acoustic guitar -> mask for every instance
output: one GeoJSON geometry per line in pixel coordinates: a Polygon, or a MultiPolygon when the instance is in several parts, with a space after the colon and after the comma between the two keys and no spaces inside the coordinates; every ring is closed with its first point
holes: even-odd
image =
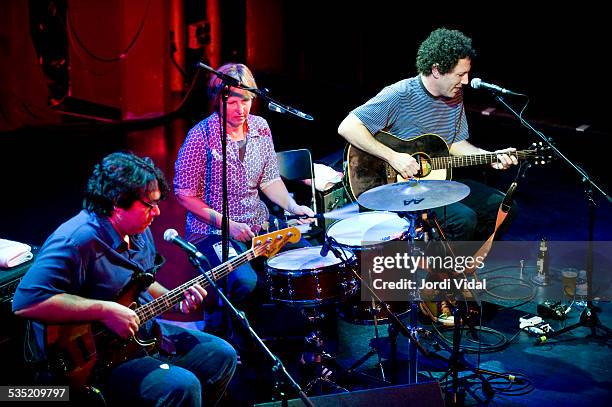
{"type": "MultiPolygon", "coordinates": [[[[407,140],[402,139],[386,131],[380,131],[373,136],[378,141],[396,151],[412,155],[420,165],[420,169],[414,177],[419,179],[432,180],[450,180],[452,175],[452,168],[494,163],[498,160],[496,153],[488,153],[472,155],[451,156],[449,148],[444,139],[434,134],[426,134],[407,140]]],[[[385,161],[349,144],[345,150],[344,158],[345,168],[345,186],[354,201],[360,194],[377,186],[398,182],[406,181],[392,166],[385,161]]],[[[537,164],[544,164],[548,158],[542,155],[543,147],[535,145],[532,149],[511,152],[507,154],[516,156],[518,160],[530,159],[537,164]]]]}

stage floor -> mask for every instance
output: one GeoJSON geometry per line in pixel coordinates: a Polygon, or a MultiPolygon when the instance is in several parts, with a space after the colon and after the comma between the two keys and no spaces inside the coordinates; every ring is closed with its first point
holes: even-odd
{"type": "MultiPolygon", "coordinates": [[[[516,297],[535,294],[530,301],[500,301],[492,297],[482,300],[482,330],[477,320],[475,339],[468,330],[462,330],[461,344],[469,349],[463,357],[470,366],[501,374],[507,378],[483,374],[495,391],[490,405],[516,406],[537,405],[607,405],[612,387],[612,357],[610,337],[592,337],[590,327],[581,326],[549,340],[543,344],[535,345],[537,337],[519,329],[519,318],[528,315],[535,315],[540,288],[533,289],[517,286],[508,288],[516,297]],[[516,379],[513,384],[507,379],[514,375],[516,379]]],[[[339,387],[327,383],[309,388],[308,395],[340,393],[410,383],[410,342],[400,334],[397,339],[397,366],[393,369],[388,324],[379,325],[379,340],[375,339],[374,326],[348,322],[327,308],[328,322],[322,325],[325,348],[333,358],[323,358],[323,366],[328,378],[339,387]],[[368,353],[372,348],[378,351],[351,373],[345,372],[351,365],[368,353]],[[378,361],[377,354],[382,358],[382,374],[378,361]]],[[[259,357],[244,357],[229,390],[225,406],[248,405],[270,401],[274,397],[271,364],[259,357]]],[[[286,339],[265,340],[268,345],[281,359],[290,373],[303,387],[307,387],[314,367],[302,363],[304,352],[303,342],[299,336],[300,327],[287,325],[281,314],[298,315],[296,310],[276,309],[276,321],[283,325],[292,336],[286,339]]],[[[421,316],[417,324],[422,330],[419,334],[419,340],[425,349],[446,358],[451,355],[445,344],[452,346],[453,329],[433,323],[421,316]]],[[[433,356],[427,356],[419,352],[417,356],[417,381],[421,383],[441,379],[449,369],[449,365],[433,356]]],[[[467,392],[466,405],[481,405],[484,399],[481,379],[468,370],[460,373],[460,383],[467,392]]],[[[584,308],[574,304],[564,321],[546,319],[555,330],[578,323],[584,308]]],[[[612,307],[610,303],[595,302],[603,311],[597,314],[605,326],[612,327],[612,307]]],[[[518,267],[510,266],[499,269],[488,275],[520,278],[518,267]]],[[[440,381],[441,388],[450,390],[452,385],[451,375],[440,381]]],[[[527,282],[534,269],[524,271],[523,282],[527,282]]],[[[267,327],[260,325],[260,333],[265,336],[267,327]]],[[[560,281],[555,281],[555,286],[560,289],[560,281]]],[[[603,330],[597,329],[599,335],[603,335],[603,330]]],[[[401,318],[408,323],[408,316],[401,318]]]]}

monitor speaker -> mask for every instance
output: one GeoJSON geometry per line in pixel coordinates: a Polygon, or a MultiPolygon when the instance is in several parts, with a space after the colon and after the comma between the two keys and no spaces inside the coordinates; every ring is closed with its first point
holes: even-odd
{"type": "MultiPolygon", "coordinates": [[[[318,407],[370,407],[376,405],[384,405],[384,407],[402,407],[406,406],[415,407],[443,407],[444,403],[441,390],[437,382],[428,382],[428,383],[392,386],[388,387],[356,391],[352,392],[310,397],[314,405],[318,407]]],[[[283,405],[281,401],[257,404],[253,407],[280,407],[283,405]]],[[[303,407],[305,403],[300,399],[293,399],[288,401],[287,405],[291,407],[303,407]]]]}

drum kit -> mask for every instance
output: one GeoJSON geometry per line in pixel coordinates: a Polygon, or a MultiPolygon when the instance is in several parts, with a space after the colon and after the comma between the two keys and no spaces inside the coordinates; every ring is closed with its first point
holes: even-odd
{"type": "MultiPolygon", "coordinates": [[[[326,232],[325,243],[321,246],[307,247],[281,252],[267,261],[267,276],[270,296],[273,301],[289,306],[302,308],[302,312],[312,324],[312,332],[306,336],[303,362],[315,364],[313,379],[305,389],[310,390],[322,382],[331,382],[321,361],[325,359],[324,342],[318,325],[325,316],[321,309],[329,305],[336,307],[339,317],[351,324],[375,326],[373,342],[378,342],[378,324],[388,324],[391,314],[401,317],[410,313],[410,324],[416,327],[416,303],[407,298],[404,302],[393,301],[388,303],[377,301],[372,295],[369,301],[362,300],[368,295],[359,295],[366,284],[359,275],[359,263],[366,252],[379,249],[387,243],[407,241],[407,251],[411,241],[426,240],[437,234],[429,224],[424,225],[421,219],[426,219],[431,209],[457,202],[469,194],[469,187],[458,182],[442,180],[411,180],[409,181],[378,186],[363,193],[356,199],[361,206],[372,211],[349,216],[332,224],[326,232]]],[[[416,376],[416,346],[412,346],[411,357],[411,374],[416,376]]],[[[345,371],[351,372],[377,351],[373,350],[345,371]]],[[[379,354],[378,363],[383,381],[385,376],[379,354]]]]}

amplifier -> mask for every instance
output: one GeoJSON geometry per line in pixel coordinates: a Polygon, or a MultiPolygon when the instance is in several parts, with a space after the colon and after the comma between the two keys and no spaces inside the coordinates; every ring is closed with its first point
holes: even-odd
{"type": "MultiPolygon", "coordinates": [[[[0,304],[9,304],[11,302],[17,286],[21,280],[23,276],[33,263],[34,259],[15,267],[7,269],[0,268],[0,304]]],[[[37,252],[33,249],[34,256],[37,252]]]]}
{"type": "MultiPolygon", "coordinates": [[[[18,266],[7,269],[0,267],[0,321],[3,321],[0,325],[0,355],[2,355],[2,364],[6,371],[10,373],[4,375],[2,381],[2,385],[21,385],[32,382],[31,372],[25,364],[24,355],[25,327],[26,323],[25,319],[15,316],[12,311],[12,300],[17,286],[26,272],[33,265],[33,259],[18,266]]],[[[35,258],[39,248],[32,247],[32,251],[35,258]]]]}
{"type": "MultiPolygon", "coordinates": [[[[350,202],[347,192],[342,182],[338,182],[333,188],[323,192],[317,191],[317,207],[321,213],[327,213],[344,206],[350,202]]],[[[325,219],[325,229],[332,225],[331,224],[335,222],[335,219],[325,219]]]]}

